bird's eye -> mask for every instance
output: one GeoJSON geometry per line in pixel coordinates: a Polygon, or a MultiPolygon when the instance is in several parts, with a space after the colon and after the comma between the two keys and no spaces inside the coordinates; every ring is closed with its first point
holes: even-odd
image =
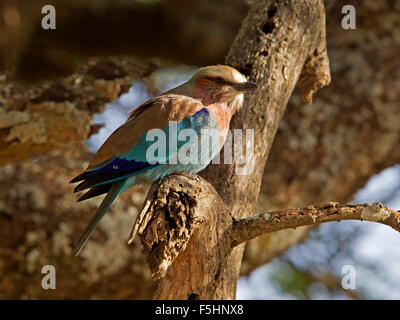
{"type": "Polygon", "coordinates": [[[217,77],[216,79],[215,77],[215,82],[219,84],[224,84],[225,82],[223,78],[219,77],[217,77]]]}

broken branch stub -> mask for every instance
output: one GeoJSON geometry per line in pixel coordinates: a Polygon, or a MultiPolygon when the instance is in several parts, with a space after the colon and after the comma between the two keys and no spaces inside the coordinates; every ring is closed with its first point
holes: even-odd
{"type": "Polygon", "coordinates": [[[144,209],[135,222],[133,236],[137,233],[143,246],[154,279],[161,279],[154,296],[157,299],[187,299],[195,297],[203,299],[212,299],[217,287],[231,247],[225,232],[232,225],[232,219],[214,188],[205,180],[199,176],[171,175],[153,183],[146,199],[144,209]]]}

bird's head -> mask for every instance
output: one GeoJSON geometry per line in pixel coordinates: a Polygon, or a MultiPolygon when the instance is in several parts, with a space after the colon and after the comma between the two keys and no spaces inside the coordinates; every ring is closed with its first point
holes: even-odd
{"type": "Polygon", "coordinates": [[[245,76],[235,69],[231,67],[223,65],[217,65],[215,66],[209,66],[201,68],[195,73],[190,81],[193,86],[193,96],[202,101],[203,104],[207,105],[217,103],[225,103],[232,109],[232,113],[242,106],[244,92],[253,90],[259,87],[256,83],[248,82],[245,76]]]}

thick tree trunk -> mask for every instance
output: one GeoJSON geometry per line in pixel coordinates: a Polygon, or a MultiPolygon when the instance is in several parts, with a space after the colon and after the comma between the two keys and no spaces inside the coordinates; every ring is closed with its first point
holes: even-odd
{"type": "MultiPolygon", "coordinates": [[[[325,35],[325,14],[323,1],[257,1],[248,13],[226,59],[227,63],[247,74],[250,80],[259,84],[260,89],[246,98],[243,109],[236,114],[231,122],[231,128],[254,129],[254,159],[250,159],[254,165],[254,171],[247,175],[235,175],[235,162],[231,165],[210,165],[203,175],[214,186],[234,218],[241,218],[254,214],[265,164],[274,138],[288,101],[297,82],[301,76],[300,84],[305,96],[311,99],[312,93],[318,88],[329,84],[330,80],[325,35]]],[[[221,282],[214,299],[234,299],[236,291],[236,285],[239,275],[244,246],[240,246],[233,251],[229,259],[229,267],[224,270],[221,282]]]]}

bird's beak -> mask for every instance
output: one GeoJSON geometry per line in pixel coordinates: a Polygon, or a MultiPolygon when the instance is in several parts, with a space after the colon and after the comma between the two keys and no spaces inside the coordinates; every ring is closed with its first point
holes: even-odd
{"type": "Polygon", "coordinates": [[[236,91],[243,91],[243,92],[247,91],[251,91],[259,88],[259,86],[255,83],[250,82],[246,82],[244,83],[234,84],[233,87],[236,91]]]}

